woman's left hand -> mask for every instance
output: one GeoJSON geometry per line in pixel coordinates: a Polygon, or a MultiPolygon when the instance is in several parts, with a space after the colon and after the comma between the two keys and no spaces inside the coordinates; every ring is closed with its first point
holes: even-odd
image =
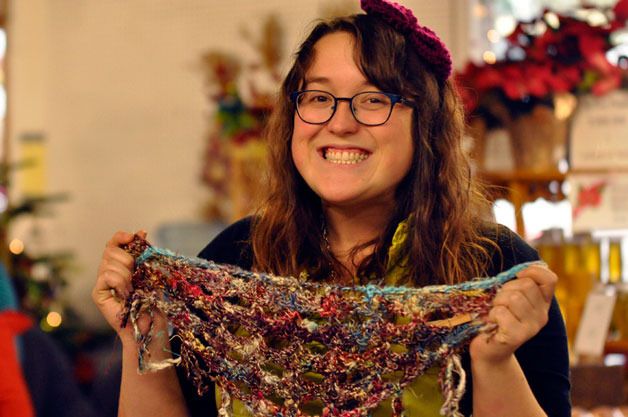
{"type": "Polygon", "coordinates": [[[516,279],[508,282],[500,290],[494,299],[493,306],[488,315],[487,322],[497,324],[497,330],[489,334],[483,333],[474,338],[470,346],[470,354],[473,361],[477,361],[494,364],[509,359],[518,347],[538,333],[548,320],[548,311],[551,303],[558,277],[548,268],[540,264],[533,265],[518,273],[516,279]]]}

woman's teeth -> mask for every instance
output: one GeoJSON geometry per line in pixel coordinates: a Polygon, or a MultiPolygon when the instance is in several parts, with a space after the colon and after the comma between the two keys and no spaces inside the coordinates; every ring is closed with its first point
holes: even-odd
{"type": "Polygon", "coordinates": [[[362,152],[331,150],[327,149],[324,154],[324,157],[327,161],[338,164],[356,164],[368,158],[368,154],[362,152]]]}

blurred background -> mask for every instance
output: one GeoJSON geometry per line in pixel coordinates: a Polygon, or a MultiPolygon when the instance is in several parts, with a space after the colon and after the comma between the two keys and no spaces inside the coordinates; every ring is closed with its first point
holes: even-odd
{"type": "MultiPolygon", "coordinates": [[[[248,213],[264,171],[265,146],[259,137],[279,83],[299,42],[318,18],[358,12],[358,0],[53,0],[0,0],[0,256],[4,269],[0,271],[0,313],[17,309],[33,321],[26,331],[0,321],[0,336],[18,341],[14,348],[37,415],[116,415],[119,346],[92,303],[90,293],[104,245],[116,230],[146,230],[152,243],[193,256],[223,227],[248,213]],[[56,381],[66,381],[69,389],[55,394],[56,381]],[[48,369],[54,361],[60,368],[48,369]]],[[[423,24],[433,28],[452,50],[458,83],[468,113],[466,147],[474,159],[474,173],[488,185],[496,219],[524,236],[561,277],[557,293],[568,328],[573,367],[575,413],[618,413],[626,400],[626,356],[628,349],[628,4],[626,0],[403,0],[423,24]]]]}

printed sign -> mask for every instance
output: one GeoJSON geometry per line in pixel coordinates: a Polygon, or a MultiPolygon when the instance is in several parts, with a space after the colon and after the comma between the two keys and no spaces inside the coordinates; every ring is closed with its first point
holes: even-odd
{"type": "Polygon", "coordinates": [[[583,314],[579,324],[574,345],[574,351],[577,355],[582,356],[597,357],[602,356],[616,300],[616,293],[613,291],[606,291],[603,289],[600,291],[595,291],[589,294],[587,298],[583,314]]]}
{"type": "Polygon", "coordinates": [[[569,198],[572,206],[573,226],[573,232],[589,232],[593,230],[614,229],[628,229],[628,173],[624,174],[617,173],[613,174],[575,174],[568,175],[568,180],[570,187],[569,198]]]}
{"type": "Polygon", "coordinates": [[[581,98],[572,124],[570,141],[571,168],[576,170],[593,169],[600,169],[607,170],[617,168],[628,168],[628,91],[619,90],[601,97],[593,96],[585,96],[581,98]]]}

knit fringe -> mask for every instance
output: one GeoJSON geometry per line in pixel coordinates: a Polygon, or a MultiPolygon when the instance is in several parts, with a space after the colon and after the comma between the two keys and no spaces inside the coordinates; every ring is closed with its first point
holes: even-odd
{"type": "Polygon", "coordinates": [[[221,404],[218,410],[218,415],[221,417],[229,417],[233,414],[231,397],[228,391],[224,389],[221,389],[221,404]]]}
{"type": "Polygon", "coordinates": [[[445,370],[445,374],[441,381],[441,385],[442,391],[445,396],[445,400],[440,410],[440,415],[451,417],[464,417],[459,411],[459,403],[465,391],[466,385],[466,373],[461,363],[460,354],[453,354],[448,358],[445,370]]]}

